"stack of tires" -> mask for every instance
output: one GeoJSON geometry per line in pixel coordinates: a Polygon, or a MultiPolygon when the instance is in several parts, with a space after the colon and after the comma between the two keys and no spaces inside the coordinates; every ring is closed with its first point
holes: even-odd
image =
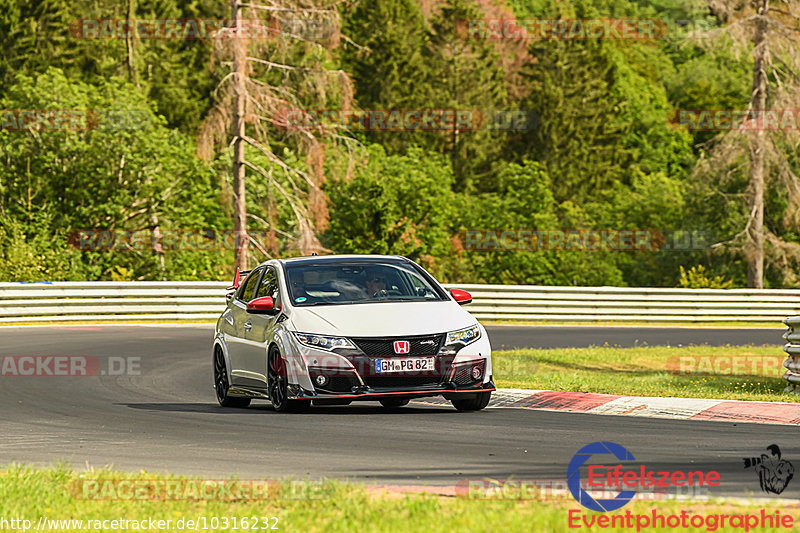
{"type": "Polygon", "coordinates": [[[800,394],[800,316],[794,316],[783,319],[788,328],[783,337],[787,342],[784,346],[784,350],[788,355],[783,366],[787,369],[783,377],[788,383],[784,391],[796,394],[800,394]]]}

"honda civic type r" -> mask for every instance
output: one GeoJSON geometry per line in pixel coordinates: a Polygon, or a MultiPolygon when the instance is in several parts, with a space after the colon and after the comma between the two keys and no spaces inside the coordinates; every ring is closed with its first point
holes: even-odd
{"type": "Polygon", "coordinates": [[[492,378],[491,347],[485,328],[459,305],[472,302],[470,294],[459,289],[445,290],[427,271],[409,259],[398,256],[353,255],[349,256],[320,256],[271,260],[248,272],[238,273],[229,291],[227,307],[217,321],[213,346],[214,387],[219,404],[226,407],[246,407],[252,399],[269,400],[277,411],[296,411],[314,405],[342,405],[357,401],[378,401],[387,408],[403,407],[413,398],[443,396],[461,411],[483,410],[495,388],[492,378]]]}

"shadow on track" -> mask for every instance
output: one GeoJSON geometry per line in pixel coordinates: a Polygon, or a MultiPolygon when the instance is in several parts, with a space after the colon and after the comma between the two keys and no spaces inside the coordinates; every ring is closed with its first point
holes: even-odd
{"type": "MultiPolygon", "coordinates": [[[[320,414],[331,415],[364,415],[375,414],[390,415],[439,414],[462,414],[454,409],[446,408],[411,406],[393,409],[370,405],[358,406],[351,405],[349,406],[313,406],[304,412],[288,414],[284,416],[304,416],[320,414]]],[[[270,413],[276,413],[270,404],[252,405],[246,408],[224,408],[212,403],[122,403],[117,405],[123,406],[133,409],[151,411],[220,414],[233,415],[251,414],[255,412],[270,413]]]]}

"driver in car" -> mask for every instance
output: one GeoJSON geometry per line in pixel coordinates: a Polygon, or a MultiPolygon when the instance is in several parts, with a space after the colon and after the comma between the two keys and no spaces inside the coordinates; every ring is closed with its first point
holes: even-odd
{"type": "Polygon", "coordinates": [[[365,283],[368,296],[371,297],[376,297],[385,295],[385,292],[380,292],[386,290],[386,278],[383,272],[379,269],[366,269],[366,279],[365,283]]]}
{"type": "Polygon", "coordinates": [[[295,273],[289,275],[289,279],[292,289],[292,293],[295,298],[295,301],[298,301],[298,298],[302,298],[302,302],[306,300],[308,295],[306,294],[303,279],[301,273],[295,273]]]}

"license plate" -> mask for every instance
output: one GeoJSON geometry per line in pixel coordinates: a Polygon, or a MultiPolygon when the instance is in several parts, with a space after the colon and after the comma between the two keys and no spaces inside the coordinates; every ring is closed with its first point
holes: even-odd
{"type": "Polygon", "coordinates": [[[435,370],[435,357],[426,357],[424,358],[403,358],[379,359],[375,361],[375,373],[383,373],[427,371],[431,371],[435,370]]]}

